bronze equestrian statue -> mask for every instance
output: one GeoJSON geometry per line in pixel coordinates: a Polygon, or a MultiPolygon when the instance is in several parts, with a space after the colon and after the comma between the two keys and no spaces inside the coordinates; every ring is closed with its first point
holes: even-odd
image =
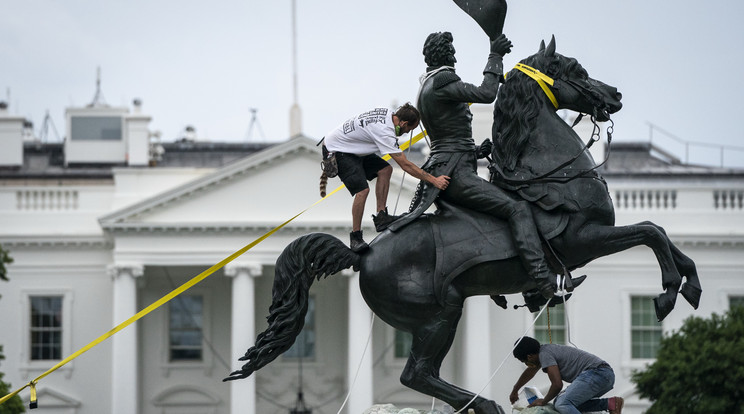
{"type": "MultiPolygon", "coordinates": [[[[359,285],[366,303],[379,318],[397,329],[414,335],[408,361],[400,377],[402,384],[443,401],[458,409],[473,409],[476,414],[501,414],[505,411],[493,401],[453,385],[439,377],[439,369],[452,344],[466,298],[483,294],[496,298],[504,294],[531,293],[545,303],[538,284],[514,242],[509,222],[459,204],[456,198],[436,197],[436,214],[407,214],[407,225],[386,230],[369,244],[370,248],[360,256],[334,236],[321,233],[306,234],[288,245],[277,260],[268,327],[240,360],[245,362],[241,369],[233,372],[224,381],[246,378],[290,348],[303,327],[311,283],[351,267],[360,272],[359,285]]],[[[549,263],[565,275],[597,258],[644,244],[652,249],[660,266],[663,292],[654,301],[658,319],[663,320],[674,307],[678,292],[697,309],[702,291],[694,262],[673,245],[662,228],[649,221],[627,226],[614,226],[614,211],[608,188],[587,148],[571,127],[555,113],[558,108],[589,114],[597,121],[606,121],[622,107],[617,89],[589,77],[577,60],[556,53],[555,39],[509,71],[498,93],[494,114],[491,183],[483,181],[479,186],[493,185],[515,200],[527,200],[544,245],[550,247],[549,263]]],[[[494,42],[500,35],[506,10],[505,0],[454,0],[461,8],[473,16],[494,42]]],[[[473,143],[462,154],[476,152],[473,143]]]]}
{"type": "MultiPolygon", "coordinates": [[[[437,398],[458,409],[468,406],[478,414],[495,414],[504,412],[495,402],[479,396],[471,404],[474,394],[453,385],[439,377],[439,369],[452,344],[465,299],[472,296],[512,294],[537,290],[536,282],[530,278],[512,243],[508,225],[501,220],[439,200],[438,214],[420,216],[395,232],[386,230],[370,243],[370,248],[363,256],[355,253],[333,235],[315,233],[300,237],[287,246],[277,261],[269,326],[240,360],[247,361],[241,369],[232,373],[226,380],[246,378],[290,348],[303,326],[308,304],[308,293],[313,280],[330,276],[352,266],[360,272],[360,288],[366,302],[375,314],[392,327],[414,334],[410,355],[400,381],[412,389],[437,398]],[[458,253],[448,258],[445,246],[458,253]],[[480,237],[486,237],[484,242],[472,242],[480,237]]],[[[701,288],[694,262],[674,246],[662,228],[650,222],[614,227],[614,210],[605,182],[595,169],[595,163],[578,136],[556,113],[556,108],[536,81],[523,72],[511,70],[501,88],[494,113],[498,145],[494,145],[493,157],[505,163],[493,180],[534,202],[532,209],[543,235],[549,240],[562,264],[571,271],[595,259],[641,245],[649,246],[655,253],[661,270],[664,292],[654,299],[660,321],[673,309],[678,291],[696,309],[699,303],[701,288]],[[530,180],[554,169],[556,162],[573,159],[569,164],[541,179],[530,180]]],[[[619,95],[616,89],[591,78],[578,62],[555,52],[555,41],[521,63],[548,76],[556,82],[550,89],[560,107],[593,115],[601,121],[620,108],[619,95]]]]}

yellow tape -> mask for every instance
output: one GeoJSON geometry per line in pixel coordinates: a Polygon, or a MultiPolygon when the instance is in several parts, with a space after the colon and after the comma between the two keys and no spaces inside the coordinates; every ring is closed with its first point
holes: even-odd
{"type": "MultiPolygon", "coordinates": [[[[27,387],[31,387],[31,400],[35,405],[36,399],[36,391],[35,386],[37,382],[120,331],[169,301],[206,278],[275,233],[305,212],[345,187],[343,184],[297,214],[242,248],[180,286],[128,319],[107,332],[63,360],[19,389],[0,398],[0,405],[27,387]]],[[[403,151],[426,136],[426,130],[399,146],[403,151]]],[[[389,154],[382,158],[390,160],[389,154]]]]}
{"type": "Polygon", "coordinates": [[[538,70],[529,66],[519,63],[514,68],[524,73],[537,82],[549,99],[557,110],[559,105],[557,100],[552,92],[548,87],[546,83],[553,87],[554,83],[554,80],[538,70]]]}
{"type": "Polygon", "coordinates": [[[29,385],[30,385],[30,398],[29,407],[30,409],[34,409],[38,407],[37,400],[37,395],[36,391],[35,382],[32,381],[29,385]]]}

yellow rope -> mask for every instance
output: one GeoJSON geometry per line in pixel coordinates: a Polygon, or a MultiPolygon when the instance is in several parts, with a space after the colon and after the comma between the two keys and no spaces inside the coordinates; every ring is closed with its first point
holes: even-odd
{"type": "MultiPolygon", "coordinates": [[[[15,391],[0,398],[0,405],[4,403],[27,387],[31,387],[31,408],[35,408],[36,400],[36,383],[45,377],[130,325],[206,278],[275,233],[308,210],[344,188],[343,184],[334,190],[297,214],[255,240],[172,291],[141,311],[97,338],[55,365],[45,372],[15,391]]],[[[426,136],[426,131],[423,131],[410,140],[399,146],[403,151],[426,136]]],[[[386,161],[391,158],[389,154],[383,157],[386,161]]]]}

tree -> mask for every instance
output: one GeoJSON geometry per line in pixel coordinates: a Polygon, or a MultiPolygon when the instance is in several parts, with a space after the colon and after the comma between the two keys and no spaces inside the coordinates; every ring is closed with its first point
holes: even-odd
{"type": "MultiPolygon", "coordinates": [[[[12,414],[23,413],[25,412],[25,408],[20,397],[17,395],[0,405],[0,414],[12,414]]],[[[5,250],[4,251],[0,245],[0,280],[8,281],[7,274],[6,264],[12,263],[12,259],[5,250]]],[[[0,371],[0,396],[4,396],[11,392],[11,385],[3,381],[4,374],[0,371]]],[[[2,345],[0,345],[0,360],[4,360],[4,356],[2,352],[2,345]]]]}
{"type": "Polygon", "coordinates": [[[10,257],[8,252],[2,249],[2,246],[0,246],[0,280],[8,281],[6,264],[9,264],[13,262],[13,259],[10,257]]]}
{"type": "Polygon", "coordinates": [[[710,319],[695,317],[687,318],[680,330],[669,336],[662,338],[656,361],[644,371],[635,371],[632,376],[641,397],[650,399],[653,403],[646,413],[651,414],[673,413],[744,414],[744,306],[734,306],[728,313],[721,316],[714,313],[710,319]]]}

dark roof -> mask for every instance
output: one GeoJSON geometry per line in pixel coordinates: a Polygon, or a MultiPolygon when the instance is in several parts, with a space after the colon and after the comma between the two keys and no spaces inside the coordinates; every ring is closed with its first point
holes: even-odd
{"type": "MultiPolygon", "coordinates": [[[[622,178],[665,177],[674,176],[679,177],[718,178],[725,177],[739,178],[744,177],[744,169],[726,168],[684,164],[677,158],[649,142],[617,142],[612,144],[609,160],[600,170],[604,176],[622,178]]],[[[64,165],[64,143],[53,143],[25,142],[24,147],[24,164],[20,167],[0,167],[0,179],[113,179],[113,167],[126,167],[126,164],[92,164],[64,165]]],[[[147,167],[133,167],[140,168],[194,167],[199,168],[219,168],[252,154],[278,144],[277,142],[267,143],[232,143],[180,141],[159,144],[164,148],[161,159],[147,167]]],[[[406,152],[409,159],[419,166],[426,160],[421,146],[417,146],[406,152]]]]}
{"type": "MultiPolygon", "coordinates": [[[[55,143],[25,142],[24,147],[23,165],[19,167],[0,167],[0,179],[113,179],[112,169],[116,167],[126,167],[126,163],[79,164],[64,166],[64,143],[55,143]]],[[[195,167],[206,168],[218,168],[254,153],[278,144],[276,142],[268,143],[221,143],[181,141],[161,144],[163,148],[162,159],[146,167],[134,167],[138,168],[195,167]]]]}
{"type": "Polygon", "coordinates": [[[744,169],[736,168],[716,167],[682,163],[677,157],[650,142],[613,142],[611,146],[609,159],[602,167],[602,174],[606,176],[650,177],[655,176],[668,176],[672,175],[682,177],[686,176],[707,177],[734,176],[744,176],[744,169]]]}
{"type": "Polygon", "coordinates": [[[164,150],[161,161],[160,159],[155,166],[162,167],[220,167],[249,155],[275,145],[278,143],[217,143],[180,141],[182,142],[164,143],[161,144],[164,150]]]}

